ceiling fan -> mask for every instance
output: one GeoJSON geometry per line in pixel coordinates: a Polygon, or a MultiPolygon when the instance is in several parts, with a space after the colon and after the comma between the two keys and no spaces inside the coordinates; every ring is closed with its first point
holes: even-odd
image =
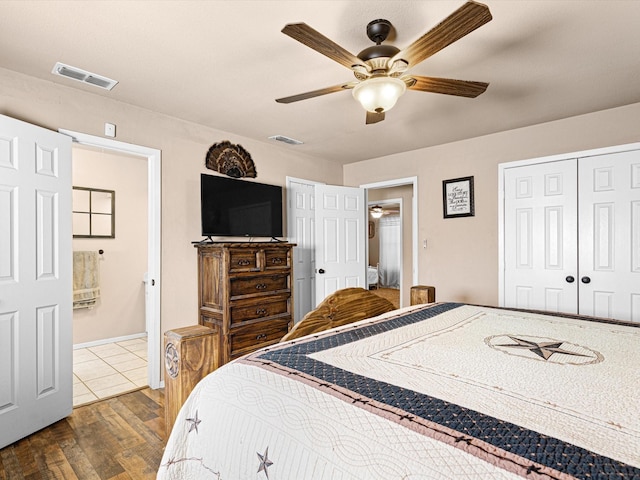
{"type": "Polygon", "coordinates": [[[369,207],[369,211],[372,217],[378,219],[384,215],[399,214],[400,212],[399,207],[392,206],[384,208],[380,205],[377,204],[369,207]]]}
{"type": "Polygon", "coordinates": [[[304,23],[287,24],[281,32],[337,62],[353,71],[356,81],[349,82],[296,95],[275,99],[280,103],[291,103],[331,93],[352,89],[353,95],[367,111],[365,124],[372,124],[384,120],[386,111],[392,108],[406,89],[474,98],[486,90],[489,83],[422,76],[406,74],[407,70],[414,66],[493,19],[487,5],[470,0],[402,51],[392,45],[382,45],[393,27],[388,20],[378,19],[367,24],[367,37],[376,44],[365,49],[356,56],[304,23]]]}

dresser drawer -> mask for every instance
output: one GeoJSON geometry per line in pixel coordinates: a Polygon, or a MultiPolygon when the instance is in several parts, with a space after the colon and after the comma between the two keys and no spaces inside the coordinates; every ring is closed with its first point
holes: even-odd
{"type": "Polygon", "coordinates": [[[258,270],[257,257],[257,251],[252,249],[247,249],[239,250],[229,249],[229,273],[240,272],[254,271],[258,270]]]}
{"type": "Polygon", "coordinates": [[[274,248],[270,249],[264,249],[265,261],[265,270],[275,269],[279,269],[288,268],[290,261],[289,250],[285,248],[274,248]]]}
{"type": "Polygon", "coordinates": [[[268,345],[276,343],[288,332],[290,319],[288,316],[287,318],[257,322],[246,325],[231,328],[228,337],[231,358],[235,358],[268,345]]]}
{"type": "Polygon", "coordinates": [[[289,295],[284,296],[264,298],[258,303],[247,305],[245,301],[237,305],[232,305],[230,308],[231,318],[230,322],[232,326],[245,321],[289,313],[289,295]]]}
{"type": "Polygon", "coordinates": [[[289,289],[289,274],[283,274],[277,275],[275,274],[268,275],[236,277],[230,279],[230,298],[241,296],[257,294],[289,289]]]}

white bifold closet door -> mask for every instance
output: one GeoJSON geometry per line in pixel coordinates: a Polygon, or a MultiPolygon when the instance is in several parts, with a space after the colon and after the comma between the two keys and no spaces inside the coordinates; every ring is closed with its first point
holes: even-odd
{"type": "Polygon", "coordinates": [[[576,279],[577,271],[577,159],[544,163],[505,170],[505,306],[510,307],[537,309],[556,312],[577,313],[578,295],[576,279]]]}
{"type": "Polygon", "coordinates": [[[628,151],[617,153],[550,162],[505,169],[504,178],[504,266],[504,306],[596,316],[640,322],[640,151],[628,151]]]}
{"type": "Polygon", "coordinates": [[[579,203],[579,263],[580,271],[579,310],[580,314],[640,322],[640,151],[630,151],[613,154],[581,158],[578,165],[578,175],[580,192],[579,203]]]}

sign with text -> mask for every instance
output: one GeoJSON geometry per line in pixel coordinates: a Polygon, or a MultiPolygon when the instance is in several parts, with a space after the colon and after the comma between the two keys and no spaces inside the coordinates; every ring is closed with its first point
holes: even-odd
{"type": "Polygon", "coordinates": [[[473,176],[443,181],[443,202],[444,218],[449,218],[470,216],[474,216],[474,191],[473,176]]]}

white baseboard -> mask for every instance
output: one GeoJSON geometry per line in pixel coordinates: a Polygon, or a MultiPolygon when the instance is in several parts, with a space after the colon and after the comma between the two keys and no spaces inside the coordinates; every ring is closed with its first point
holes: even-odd
{"type": "Polygon", "coordinates": [[[130,335],[99,340],[91,342],[82,343],[73,345],[73,350],[78,349],[98,346],[110,343],[120,342],[134,339],[146,337],[148,333],[144,332],[142,333],[134,334],[130,335]]]}

